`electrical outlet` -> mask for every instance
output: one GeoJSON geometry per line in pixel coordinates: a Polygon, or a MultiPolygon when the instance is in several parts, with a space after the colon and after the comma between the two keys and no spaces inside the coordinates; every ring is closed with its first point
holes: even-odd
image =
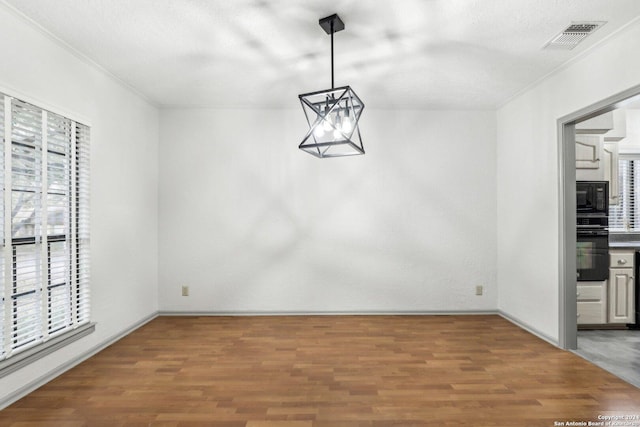
{"type": "Polygon", "coordinates": [[[185,285],[183,285],[182,288],[182,296],[189,296],[189,287],[185,285]]]}
{"type": "Polygon", "coordinates": [[[475,294],[478,296],[484,295],[483,294],[483,286],[481,285],[477,286],[476,285],[476,290],[475,294]]]}

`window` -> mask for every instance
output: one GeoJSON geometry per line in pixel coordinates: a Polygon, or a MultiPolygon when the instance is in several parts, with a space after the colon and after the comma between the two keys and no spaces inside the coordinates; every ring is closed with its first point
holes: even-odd
{"type": "Polygon", "coordinates": [[[635,231],[640,232],[640,216],[639,207],[636,202],[638,193],[640,190],[640,159],[630,158],[622,158],[619,160],[618,173],[619,179],[618,183],[619,189],[618,200],[618,204],[609,206],[609,227],[610,231],[635,231]]]}
{"type": "Polygon", "coordinates": [[[0,233],[2,240],[0,251],[0,283],[2,302],[0,309],[0,350],[1,370],[19,360],[36,355],[44,349],[61,343],[88,329],[90,313],[89,304],[89,128],[82,124],[9,96],[0,94],[0,233]]]}

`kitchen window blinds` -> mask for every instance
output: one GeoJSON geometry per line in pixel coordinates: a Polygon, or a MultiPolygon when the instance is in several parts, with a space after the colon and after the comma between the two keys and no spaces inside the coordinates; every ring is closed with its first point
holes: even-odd
{"type": "Polygon", "coordinates": [[[89,322],[89,128],[82,124],[9,96],[0,94],[0,233],[3,242],[0,248],[0,283],[2,302],[0,309],[0,361],[30,350],[46,347],[48,343],[57,343],[89,322]]]}
{"type": "Polygon", "coordinates": [[[619,189],[618,200],[618,204],[609,206],[609,231],[640,231],[640,215],[638,203],[638,192],[640,189],[640,160],[634,159],[626,159],[620,158],[618,168],[618,185],[619,189]]]}

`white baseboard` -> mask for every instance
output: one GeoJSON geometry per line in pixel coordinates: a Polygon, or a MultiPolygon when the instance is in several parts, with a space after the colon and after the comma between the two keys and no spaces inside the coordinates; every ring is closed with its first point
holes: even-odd
{"type": "Polygon", "coordinates": [[[169,310],[163,310],[158,312],[158,316],[328,316],[337,315],[352,316],[399,315],[497,315],[500,313],[495,310],[457,311],[414,311],[410,310],[404,311],[399,310],[381,311],[239,311],[191,311],[169,310]]]}
{"type": "Polygon", "coordinates": [[[1,410],[12,404],[70,369],[81,363],[132,332],[147,323],[159,316],[157,311],[139,321],[128,328],[110,337],[98,345],[92,348],[63,364],[55,368],[33,381],[23,386],[0,400],[0,410],[1,410]]]}
{"type": "Polygon", "coordinates": [[[558,341],[541,332],[535,328],[516,318],[500,310],[488,310],[432,311],[402,311],[398,310],[392,311],[195,311],[163,310],[158,312],[158,316],[306,316],[355,315],[353,316],[364,315],[456,315],[498,315],[517,326],[553,345],[559,347],[558,341]]]}
{"type": "Polygon", "coordinates": [[[552,338],[533,327],[522,321],[500,310],[496,312],[502,317],[520,328],[525,330],[543,340],[557,347],[560,347],[557,339],[552,338]]]}

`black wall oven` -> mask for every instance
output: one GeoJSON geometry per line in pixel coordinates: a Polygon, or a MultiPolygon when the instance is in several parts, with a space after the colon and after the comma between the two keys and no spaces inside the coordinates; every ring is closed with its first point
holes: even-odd
{"type": "Polygon", "coordinates": [[[608,222],[608,217],[590,217],[586,218],[578,218],[577,231],[577,281],[603,281],[609,279],[609,233],[607,228],[608,222]]]}
{"type": "Polygon", "coordinates": [[[577,181],[576,186],[577,216],[577,244],[576,248],[577,260],[577,281],[603,281],[609,279],[609,245],[608,214],[609,206],[608,181],[577,181]]]}

